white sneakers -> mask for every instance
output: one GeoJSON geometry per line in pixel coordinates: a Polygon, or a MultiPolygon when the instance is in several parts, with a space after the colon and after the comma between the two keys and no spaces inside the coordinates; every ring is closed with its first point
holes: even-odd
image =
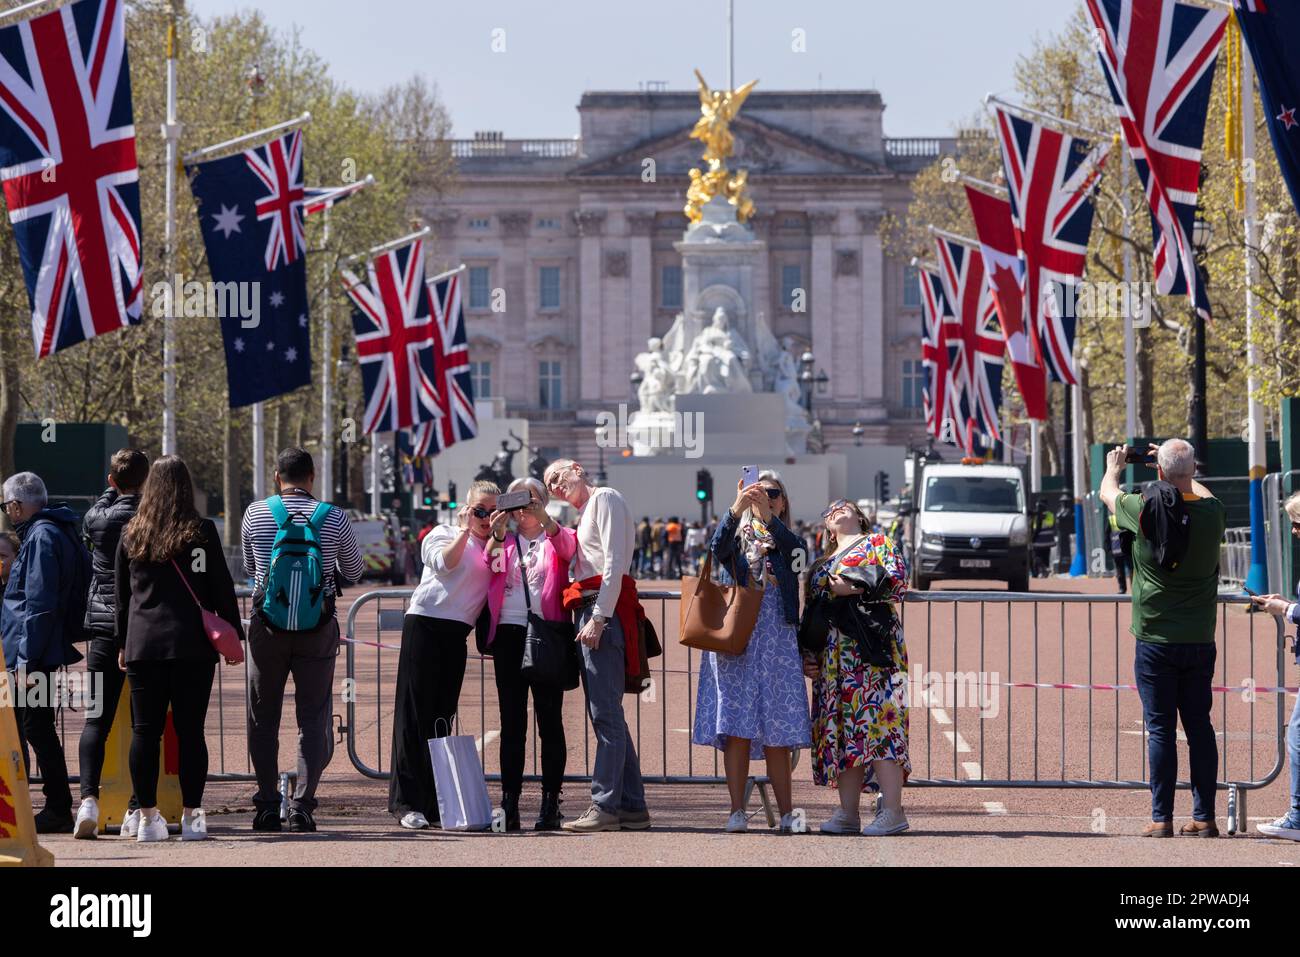
{"type": "Polygon", "coordinates": [[[402,827],[413,830],[426,829],[430,826],[428,821],[422,813],[414,811],[411,811],[404,815],[400,822],[402,827]]]}
{"type": "Polygon", "coordinates": [[[748,829],[748,816],[744,810],[736,810],[731,812],[725,827],[726,833],[745,833],[748,829]]]}
{"type": "Polygon", "coordinates": [[[1288,814],[1268,824],[1261,823],[1257,825],[1257,831],[1261,834],[1273,838],[1285,839],[1295,841],[1300,841],[1300,828],[1291,822],[1288,814]]]}
{"type": "Polygon", "coordinates": [[[130,811],[124,818],[119,831],[120,836],[128,838],[135,838],[137,835],[142,815],[140,809],[135,809],[130,811]]]}
{"type": "Polygon", "coordinates": [[[819,827],[819,832],[823,834],[842,835],[855,834],[859,832],[860,822],[858,816],[850,816],[841,808],[837,808],[829,821],[822,823],[819,827]]]}
{"type": "Polygon", "coordinates": [[[137,842],[144,843],[167,841],[169,833],[166,821],[160,813],[156,813],[153,817],[146,819],[141,815],[136,837],[137,842]]]}
{"type": "Polygon", "coordinates": [[[98,832],[99,809],[98,800],[93,797],[86,797],[81,803],[75,819],[74,830],[74,839],[96,839],[98,832]]]}
{"type": "Polygon", "coordinates": [[[864,836],[886,836],[906,831],[910,826],[902,810],[897,811],[882,807],[876,814],[872,822],[864,827],[861,832],[864,836]]]}
{"type": "Polygon", "coordinates": [[[189,841],[207,840],[208,836],[206,824],[206,812],[201,808],[196,808],[189,814],[183,814],[181,822],[181,841],[189,841]]]}

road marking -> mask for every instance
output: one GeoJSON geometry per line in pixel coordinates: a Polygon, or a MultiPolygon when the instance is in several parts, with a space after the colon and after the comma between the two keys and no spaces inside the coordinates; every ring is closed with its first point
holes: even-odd
{"type": "Polygon", "coordinates": [[[691,729],[683,728],[673,728],[672,731],[680,733],[684,733],[689,734],[691,733],[691,729]]]}
{"type": "Polygon", "coordinates": [[[982,803],[986,812],[990,815],[1008,815],[1007,810],[1002,802],[994,801],[987,801],[982,803]]]}
{"type": "Polygon", "coordinates": [[[951,720],[944,709],[938,707],[930,709],[935,721],[940,724],[948,725],[952,723],[951,720]]]}
{"type": "Polygon", "coordinates": [[[981,766],[978,762],[969,761],[967,762],[962,762],[963,769],[971,780],[979,780],[983,778],[981,766]]]}
{"type": "Polygon", "coordinates": [[[970,746],[959,732],[944,731],[944,735],[955,748],[958,753],[967,753],[971,751],[970,746]]]}
{"type": "Polygon", "coordinates": [[[476,739],[476,751],[482,753],[487,745],[498,738],[500,735],[500,730],[493,730],[486,733],[482,738],[476,739]]]}

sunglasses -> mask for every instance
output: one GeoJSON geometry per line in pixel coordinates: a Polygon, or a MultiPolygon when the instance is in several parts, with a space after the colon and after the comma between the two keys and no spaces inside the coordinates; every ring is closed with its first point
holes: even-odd
{"type": "Polygon", "coordinates": [[[11,505],[17,505],[21,504],[19,500],[8,500],[0,504],[0,510],[7,509],[11,505]]]}
{"type": "Polygon", "coordinates": [[[852,503],[845,499],[841,499],[834,502],[823,511],[821,515],[821,519],[827,519],[835,512],[840,509],[846,507],[851,506],[852,503]]]}
{"type": "Polygon", "coordinates": [[[765,487],[764,489],[769,499],[774,501],[782,496],[782,491],[778,488],[765,487]]]}
{"type": "Polygon", "coordinates": [[[471,509],[472,514],[479,519],[487,519],[491,514],[490,510],[487,509],[480,506],[476,506],[471,509]]]}

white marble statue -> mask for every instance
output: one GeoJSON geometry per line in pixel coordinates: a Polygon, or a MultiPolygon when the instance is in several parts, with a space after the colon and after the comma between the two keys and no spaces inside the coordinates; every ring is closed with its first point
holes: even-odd
{"type": "Polygon", "coordinates": [[[635,363],[643,378],[638,388],[638,396],[641,413],[673,412],[675,404],[676,375],[665,353],[663,341],[656,336],[648,340],[648,351],[638,354],[635,359],[635,363]]]}
{"type": "Polygon", "coordinates": [[[793,339],[787,336],[782,341],[782,347],[776,361],[774,383],[774,391],[785,398],[787,422],[792,424],[798,423],[806,427],[808,422],[806,409],[803,404],[803,395],[799,380],[799,369],[797,360],[792,350],[794,343],[793,339]]]}
{"type": "Polygon", "coordinates": [[[729,393],[745,393],[754,391],[746,370],[750,360],[750,353],[747,345],[738,332],[730,327],[725,309],[720,306],[714,312],[711,323],[696,335],[686,355],[683,372],[686,392],[704,394],[729,393]]]}

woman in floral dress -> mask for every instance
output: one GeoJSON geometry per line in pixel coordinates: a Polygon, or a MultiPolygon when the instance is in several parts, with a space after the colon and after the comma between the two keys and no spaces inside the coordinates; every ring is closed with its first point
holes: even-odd
{"type": "Polygon", "coordinates": [[[745,650],[739,655],[702,652],[692,742],[722,750],[732,809],[725,830],[738,833],[748,829],[743,797],[751,759],[764,759],[781,816],[780,829],[785,834],[793,829],[791,748],[808,747],[811,737],[807,694],[795,632],[799,616],[799,572],[804,566],[804,542],[789,529],[789,505],[784,484],[777,472],[764,470],[755,484],[738,488],[736,500],[720,522],[710,546],[723,581],[764,589],[759,615],[745,650]]]}
{"type": "MultiPolygon", "coordinates": [[[[909,827],[902,808],[902,789],[910,770],[907,741],[908,721],[905,693],[907,661],[902,632],[895,613],[891,668],[882,668],[865,661],[856,640],[831,627],[821,656],[804,655],[804,673],[813,679],[813,782],[838,789],[841,804],[830,820],[820,826],[821,833],[840,834],[856,833],[860,827],[859,806],[862,791],[880,791],[883,799],[873,821],[860,831],[867,836],[899,833],[909,827]]],[[[816,597],[853,595],[857,587],[840,575],[846,568],[864,565],[881,565],[892,583],[890,598],[900,599],[906,587],[906,564],[888,536],[873,532],[858,506],[842,499],[832,504],[823,515],[827,532],[827,553],[809,569],[809,603],[816,597]]]]}

